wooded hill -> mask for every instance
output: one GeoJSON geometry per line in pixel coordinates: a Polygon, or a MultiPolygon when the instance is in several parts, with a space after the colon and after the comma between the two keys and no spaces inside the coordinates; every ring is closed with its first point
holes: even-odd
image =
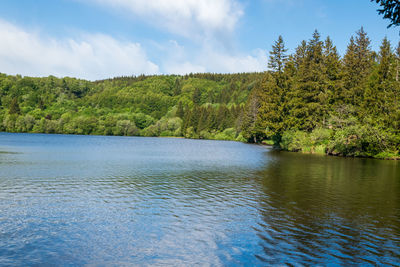
{"type": "Polygon", "coordinates": [[[60,79],[52,76],[44,78],[36,78],[16,76],[0,75],[0,94],[1,98],[0,125],[2,131],[19,132],[81,134],[142,136],[183,136],[189,138],[201,138],[245,141],[240,135],[244,107],[249,94],[257,83],[264,75],[260,73],[244,73],[242,74],[191,74],[183,76],[170,75],[162,76],[151,76],[123,77],[93,82],[71,78],[64,78],[60,79]]]}
{"type": "Polygon", "coordinates": [[[202,74],[123,77],[93,82],[71,78],[58,78],[54,77],[36,78],[0,74],[0,131],[21,132],[145,136],[169,136],[254,142],[266,142],[286,150],[320,153],[348,156],[358,156],[384,158],[399,158],[400,140],[400,45],[394,49],[386,38],[382,41],[379,52],[371,51],[370,40],[362,28],[350,41],[343,57],[339,55],[331,39],[321,40],[319,32],[315,31],[311,39],[300,44],[293,54],[288,54],[282,37],[277,40],[270,53],[269,72],[233,74],[202,74]]]}
{"type": "Polygon", "coordinates": [[[272,71],[264,76],[261,82],[252,92],[247,105],[243,129],[243,136],[248,139],[258,140],[271,139],[275,145],[290,151],[325,153],[336,155],[387,158],[399,158],[400,142],[400,43],[394,50],[387,38],[382,41],[379,52],[371,51],[370,40],[362,28],[350,40],[345,55],[341,58],[329,37],[323,42],[316,30],[311,39],[301,43],[292,55],[287,55],[283,40],[281,36],[276,42],[270,54],[269,66],[272,71]]]}

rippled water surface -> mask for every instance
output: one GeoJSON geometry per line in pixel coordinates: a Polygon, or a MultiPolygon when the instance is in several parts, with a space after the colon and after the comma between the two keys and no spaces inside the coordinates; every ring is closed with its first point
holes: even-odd
{"type": "Polygon", "coordinates": [[[18,134],[0,133],[0,265],[26,266],[31,265],[93,265],[97,266],[124,265],[251,265],[377,265],[400,266],[400,166],[398,162],[363,159],[349,159],[274,152],[264,147],[232,142],[174,139],[18,134]]]}

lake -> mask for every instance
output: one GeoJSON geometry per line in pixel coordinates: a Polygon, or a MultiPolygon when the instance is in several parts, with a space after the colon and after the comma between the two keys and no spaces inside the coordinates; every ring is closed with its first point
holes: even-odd
{"type": "Polygon", "coordinates": [[[400,162],[307,155],[274,151],[265,147],[234,142],[159,138],[87,136],[0,133],[0,265],[21,266],[68,266],[75,265],[114,266],[138,265],[143,266],[210,265],[214,266],[323,265],[400,265],[400,162]]]}

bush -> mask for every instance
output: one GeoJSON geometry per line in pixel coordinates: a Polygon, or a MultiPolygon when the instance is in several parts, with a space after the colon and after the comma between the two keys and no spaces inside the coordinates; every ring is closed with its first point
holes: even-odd
{"type": "Polygon", "coordinates": [[[236,130],[233,128],[226,128],[222,133],[218,133],[215,135],[215,139],[218,140],[229,140],[234,141],[236,138],[236,130]]]}
{"type": "Polygon", "coordinates": [[[400,160],[400,154],[397,152],[390,151],[386,151],[384,152],[378,153],[378,154],[374,156],[374,158],[381,159],[389,159],[400,160]]]}
{"type": "Polygon", "coordinates": [[[309,135],[305,132],[299,131],[286,131],[282,136],[281,142],[280,145],[282,149],[294,152],[302,151],[305,152],[311,152],[311,143],[309,135]]]}
{"type": "Polygon", "coordinates": [[[315,128],[310,135],[310,139],[311,143],[313,146],[317,146],[322,144],[326,145],[329,143],[332,133],[332,131],[328,129],[324,128],[315,128]]]}
{"type": "Polygon", "coordinates": [[[214,137],[211,133],[205,130],[201,131],[199,134],[199,138],[202,139],[213,139],[214,137]]]}
{"type": "Polygon", "coordinates": [[[244,136],[240,133],[235,140],[235,141],[242,142],[247,142],[247,140],[243,137],[244,136]]]}

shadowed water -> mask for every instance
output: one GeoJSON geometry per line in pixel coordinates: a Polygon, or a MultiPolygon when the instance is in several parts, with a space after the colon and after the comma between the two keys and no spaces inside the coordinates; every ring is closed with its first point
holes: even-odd
{"type": "Polygon", "coordinates": [[[363,159],[348,159],[275,152],[263,147],[232,142],[177,139],[17,134],[0,133],[0,265],[99,265],[103,266],[116,265],[231,265],[385,265],[400,266],[400,166],[398,162],[363,159]]]}

